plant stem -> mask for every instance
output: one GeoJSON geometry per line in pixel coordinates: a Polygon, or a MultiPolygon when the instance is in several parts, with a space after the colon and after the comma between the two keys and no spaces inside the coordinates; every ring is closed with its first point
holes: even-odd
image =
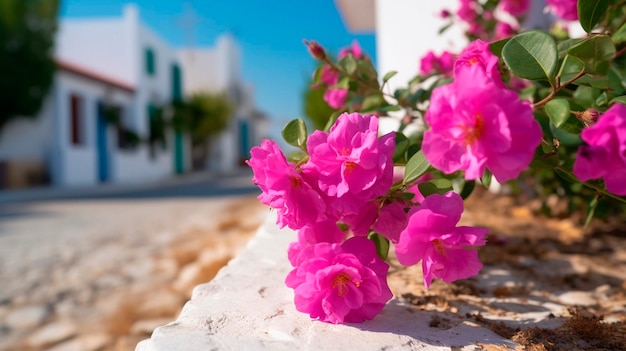
{"type": "MultiPolygon", "coordinates": [[[[598,186],[590,183],[588,182],[582,182],[580,183],[591,189],[604,196],[608,197],[612,199],[620,202],[626,204],[626,198],[621,197],[613,194],[598,186]]],[[[554,168],[556,168],[574,178],[576,178],[576,176],[570,171],[560,166],[558,166],[554,168]]]]}
{"type": "Polygon", "coordinates": [[[564,83],[565,84],[560,84],[560,81],[557,87],[553,87],[552,92],[551,90],[550,94],[540,101],[532,105],[533,109],[536,109],[543,106],[549,102],[560,90],[572,83],[581,77],[586,73],[584,69],[572,78],[564,83]]]}

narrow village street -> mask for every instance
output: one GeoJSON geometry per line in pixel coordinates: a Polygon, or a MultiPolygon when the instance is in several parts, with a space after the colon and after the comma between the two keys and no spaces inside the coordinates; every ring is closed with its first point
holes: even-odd
{"type": "Polygon", "coordinates": [[[47,199],[0,203],[0,320],[0,350],[133,350],[137,342],[149,336],[153,328],[175,319],[195,285],[210,280],[246,243],[264,219],[267,210],[256,200],[249,174],[207,181],[179,182],[156,188],[141,188],[93,193],[88,197],[56,193],[47,199]]]}

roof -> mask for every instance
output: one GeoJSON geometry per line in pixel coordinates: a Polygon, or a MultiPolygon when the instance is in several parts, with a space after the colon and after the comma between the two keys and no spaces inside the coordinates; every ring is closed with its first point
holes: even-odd
{"type": "Polygon", "coordinates": [[[88,68],[83,67],[77,64],[66,61],[57,60],[56,62],[59,69],[92,80],[97,81],[116,88],[127,91],[131,93],[135,91],[135,87],[128,83],[92,70],[88,68]]]}
{"type": "Polygon", "coordinates": [[[341,15],[345,25],[350,32],[355,33],[371,33],[375,31],[376,27],[376,0],[335,0],[335,4],[341,15]]]}

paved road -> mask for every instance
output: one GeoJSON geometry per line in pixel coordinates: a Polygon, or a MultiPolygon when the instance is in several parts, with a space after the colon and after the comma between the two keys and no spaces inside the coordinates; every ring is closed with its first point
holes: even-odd
{"type": "Polygon", "coordinates": [[[151,279],[159,279],[151,274],[155,255],[162,255],[169,242],[192,228],[213,228],[221,221],[232,216],[235,210],[255,201],[254,197],[259,191],[251,182],[250,172],[219,177],[200,175],[153,184],[130,186],[122,186],[69,190],[47,189],[22,192],[0,193],[0,350],[15,349],[4,345],[25,336],[29,332],[4,325],[6,316],[23,308],[34,307],[46,311],[40,322],[52,319],[69,319],[81,324],[96,325],[103,312],[97,310],[94,304],[129,284],[145,283],[151,279]]]}

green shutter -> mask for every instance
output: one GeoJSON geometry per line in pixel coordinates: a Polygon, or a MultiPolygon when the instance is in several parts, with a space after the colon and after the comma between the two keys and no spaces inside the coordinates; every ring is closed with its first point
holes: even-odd
{"type": "Polygon", "coordinates": [[[146,48],[145,51],[145,61],[146,73],[150,75],[154,75],[156,70],[155,60],[155,56],[154,51],[150,48],[146,48]]]}
{"type": "Polygon", "coordinates": [[[177,101],[182,101],[182,84],[181,69],[177,63],[172,64],[171,84],[171,88],[172,100],[177,101]]]}

